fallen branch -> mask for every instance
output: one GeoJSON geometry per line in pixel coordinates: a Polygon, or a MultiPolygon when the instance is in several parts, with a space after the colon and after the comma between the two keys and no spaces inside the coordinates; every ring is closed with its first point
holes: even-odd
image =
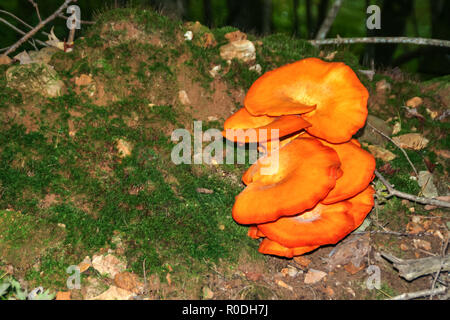
{"type": "Polygon", "coordinates": [[[75,2],[78,0],[65,0],[63,4],[51,15],[44,20],[42,21],[35,27],[31,30],[18,41],[7,50],[4,54],[4,55],[8,55],[13,52],[41,29],[49,22],[56,18],[60,12],[61,13],[71,2],[75,2]]]}
{"type": "Polygon", "coordinates": [[[355,38],[339,38],[331,39],[313,40],[309,40],[310,43],[315,46],[322,45],[329,45],[333,44],[337,45],[342,44],[369,43],[399,43],[403,44],[426,45],[433,46],[446,47],[450,48],[450,41],[446,40],[436,39],[421,38],[401,37],[359,37],[355,38]]]}
{"type": "Polygon", "coordinates": [[[422,297],[429,296],[437,295],[446,293],[447,289],[446,287],[441,287],[436,289],[430,290],[424,290],[410,293],[406,293],[393,297],[387,300],[408,300],[422,297]]]}
{"type": "Polygon", "coordinates": [[[329,11],[318,32],[315,39],[317,40],[321,40],[325,38],[333,23],[342,5],[343,1],[344,0],[335,0],[333,4],[333,5],[329,11]]]}
{"type": "MultiPolygon", "coordinates": [[[[442,259],[440,267],[436,273],[432,283],[431,290],[434,290],[435,288],[436,283],[442,269],[443,263],[444,265],[444,260],[448,245],[449,241],[449,240],[448,236],[445,242],[444,242],[442,246],[442,250],[441,255],[442,259]]],[[[434,294],[431,294],[430,296],[430,300],[432,299],[434,294]]]]}
{"type": "Polygon", "coordinates": [[[430,257],[418,259],[413,259],[403,260],[385,252],[380,253],[384,258],[393,263],[394,268],[398,270],[400,276],[409,281],[413,280],[421,276],[430,274],[441,271],[450,271],[450,255],[443,257],[430,257]]]}
{"type": "Polygon", "coordinates": [[[416,196],[396,190],[381,174],[381,173],[376,170],[375,169],[375,174],[378,178],[384,185],[387,189],[389,196],[394,196],[423,204],[428,204],[441,207],[450,208],[450,202],[434,199],[416,196]]]}

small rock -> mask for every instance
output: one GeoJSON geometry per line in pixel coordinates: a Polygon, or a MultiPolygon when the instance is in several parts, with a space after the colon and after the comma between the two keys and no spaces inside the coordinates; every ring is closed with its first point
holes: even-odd
{"type": "Polygon", "coordinates": [[[56,297],[55,300],[71,300],[71,293],[70,291],[62,292],[64,291],[60,291],[56,293],[56,297]]]}
{"type": "Polygon", "coordinates": [[[178,94],[180,102],[184,105],[190,105],[191,103],[187,94],[185,90],[180,90],[178,94]]]}
{"type": "Polygon", "coordinates": [[[386,162],[388,162],[395,159],[396,157],[397,156],[390,151],[382,147],[374,145],[369,145],[368,147],[369,151],[375,158],[380,159],[386,162]]]}
{"type": "Polygon", "coordinates": [[[431,243],[428,241],[420,239],[413,239],[413,244],[416,249],[420,249],[419,248],[427,251],[431,251],[431,243]]]}
{"type": "Polygon", "coordinates": [[[406,102],[406,106],[407,106],[411,108],[416,108],[422,104],[423,103],[423,99],[419,97],[413,97],[406,102]]]}
{"type": "Polygon", "coordinates": [[[120,158],[124,158],[131,155],[132,151],[132,145],[128,142],[127,141],[122,139],[118,139],[116,142],[116,146],[119,153],[120,158]]]}
{"type": "Polygon", "coordinates": [[[229,61],[233,59],[237,59],[246,62],[250,62],[256,60],[256,51],[254,45],[251,41],[247,40],[238,40],[240,41],[235,41],[227,44],[220,47],[220,55],[222,59],[229,61]]]}
{"type": "Polygon", "coordinates": [[[249,69],[250,71],[254,71],[259,74],[263,73],[262,72],[262,68],[260,64],[256,64],[256,65],[250,67],[249,69]]]}
{"type": "Polygon", "coordinates": [[[410,134],[406,134],[398,136],[393,138],[393,141],[401,147],[401,148],[415,150],[420,150],[424,148],[428,145],[429,141],[429,140],[422,136],[421,134],[417,133],[408,133],[410,134]]]}
{"type": "Polygon", "coordinates": [[[311,262],[311,260],[305,257],[301,256],[297,256],[293,258],[295,262],[303,268],[307,268],[308,266],[311,262]]]}
{"type": "Polygon", "coordinates": [[[0,65],[7,65],[12,63],[14,61],[6,55],[2,55],[4,54],[0,55],[0,65]]]}
{"type": "Polygon", "coordinates": [[[322,271],[313,269],[309,269],[305,276],[304,283],[307,284],[313,284],[318,282],[324,278],[327,274],[327,273],[322,271]]]}
{"type": "Polygon", "coordinates": [[[185,41],[192,41],[193,37],[193,32],[191,31],[187,31],[184,35],[185,41]]]}
{"type": "Polygon", "coordinates": [[[203,299],[208,300],[212,299],[214,297],[214,293],[208,286],[204,286],[206,287],[203,287],[202,291],[202,295],[203,299]]]}
{"type": "Polygon", "coordinates": [[[117,274],[124,271],[126,268],[126,264],[121,261],[115,256],[111,254],[105,256],[101,255],[94,255],[92,260],[92,264],[93,268],[97,270],[101,274],[106,274],[109,278],[114,279],[117,274]]]}
{"type": "Polygon", "coordinates": [[[287,284],[283,281],[282,280],[278,280],[277,279],[276,284],[279,286],[283,288],[287,289],[291,291],[293,291],[293,287],[287,284]]]}
{"type": "Polygon", "coordinates": [[[210,71],[209,70],[210,75],[214,78],[218,76],[221,69],[221,66],[219,65],[214,66],[210,71]]]}
{"type": "Polygon", "coordinates": [[[238,30],[239,31],[230,32],[226,34],[225,35],[224,37],[230,42],[245,40],[247,40],[247,35],[244,33],[238,30]]]}
{"type": "Polygon", "coordinates": [[[114,282],[117,287],[130,291],[136,294],[138,294],[142,293],[144,288],[143,283],[140,282],[136,274],[135,274],[128,272],[122,272],[117,274],[114,278],[114,282]]]}
{"type": "Polygon", "coordinates": [[[420,171],[419,174],[418,179],[418,183],[421,188],[422,188],[421,191],[424,197],[431,198],[439,197],[438,196],[438,192],[436,187],[433,182],[433,176],[430,172],[426,171],[420,171]]]}
{"type": "Polygon", "coordinates": [[[128,300],[135,295],[133,293],[124,289],[116,287],[117,286],[111,286],[108,290],[97,296],[91,299],[94,300],[128,300]]]}
{"type": "Polygon", "coordinates": [[[287,275],[288,275],[293,278],[297,276],[299,273],[299,272],[295,267],[289,266],[288,265],[287,275]]]}

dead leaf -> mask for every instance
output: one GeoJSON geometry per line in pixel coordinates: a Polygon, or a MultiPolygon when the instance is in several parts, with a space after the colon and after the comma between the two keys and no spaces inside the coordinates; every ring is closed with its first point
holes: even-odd
{"type": "Polygon", "coordinates": [[[7,65],[12,63],[14,61],[6,55],[1,54],[0,57],[0,65],[7,65]]]}
{"type": "Polygon", "coordinates": [[[450,159],[450,150],[436,150],[435,153],[439,156],[446,159],[450,159]]]}
{"type": "Polygon", "coordinates": [[[401,131],[401,123],[399,122],[395,122],[395,125],[394,123],[392,134],[395,135],[401,131]]]}
{"type": "Polygon", "coordinates": [[[386,175],[392,175],[398,172],[399,170],[400,169],[396,169],[392,168],[391,164],[389,163],[386,163],[377,170],[380,171],[380,172],[385,174],[386,175]]]}
{"type": "Polygon", "coordinates": [[[231,32],[228,33],[223,36],[230,42],[238,41],[243,40],[247,40],[247,35],[244,33],[238,30],[237,31],[231,32]]]}
{"type": "Polygon", "coordinates": [[[170,286],[172,282],[171,278],[171,274],[169,273],[167,273],[166,278],[168,285],[170,286]]]}
{"type": "Polygon", "coordinates": [[[71,292],[69,291],[64,291],[66,292],[60,291],[56,293],[56,297],[55,300],[71,300],[71,292]]]}
{"type": "Polygon", "coordinates": [[[337,54],[338,51],[334,51],[332,52],[327,54],[324,58],[324,59],[329,61],[334,59],[336,54],[337,54]]]}
{"type": "Polygon", "coordinates": [[[415,248],[418,249],[422,249],[427,251],[431,251],[431,243],[428,241],[420,239],[413,239],[413,243],[415,248]]]}
{"type": "Polygon", "coordinates": [[[429,141],[429,140],[425,138],[425,137],[418,133],[408,133],[410,134],[406,134],[392,138],[394,142],[400,146],[401,148],[415,150],[420,150],[424,148],[428,145],[429,141]]]}
{"type": "Polygon", "coordinates": [[[413,222],[409,222],[406,227],[406,229],[407,233],[412,234],[418,234],[424,231],[424,229],[418,224],[413,222]]]}
{"type": "Polygon", "coordinates": [[[82,74],[78,77],[75,77],[75,84],[78,86],[85,86],[89,85],[92,81],[92,77],[88,75],[84,74],[82,74]]]}
{"type": "Polygon", "coordinates": [[[184,105],[190,105],[191,103],[191,102],[185,90],[180,90],[182,91],[179,91],[178,95],[180,102],[184,105]]]}
{"type": "Polygon", "coordinates": [[[299,265],[304,268],[307,268],[308,266],[311,262],[311,260],[305,257],[301,256],[296,256],[295,258],[294,256],[294,261],[299,265]]]}
{"type": "Polygon", "coordinates": [[[351,262],[344,266],[345,270],[352,275],[353,275],[357,273],[365,268],[365,266],[362,262],[361,265],[358,267],[357,267],[351,262]]]}
{"type": "Polygon", "coordinates": [[[246,272],[245,275],[248,280],[253,281],[257,281],[261,279],[262,278],[262,274],[261,273],[253,272],[246,272]]]}
{"type": "Polygon", "coordinates": [[[324,278],[327,274],[327,273],[322,271],[313,269],[309,269],[305,276],[304,283],[307,284],[313,284],[318,282],[324,278]]]}
{"type": "Polygon", "coordinates": [[[376,84],[376,89],[377,93],[382,94],[383,94],[390,91],[391,89],[391,85],[384,79],[379,81],[376,84]]]}
{"type": "Polygon", "coordinates": [[[122,272],[117,274],[114,278],[114,282],[117,287],[130,291],[136,294],[139,294],[143,292],[144,287],[143,283],[139,281],[137,275],[129,272],[122,272]]]}
{"type": "Polygon", "coordinates": [[[407,251],[409,248],[406,244],[402,243],[400,245],[400,249],[404,251],[407,251]]]}
{"type": "Polygon", "coordinates": [[[368,147],[369,151],[374,157],[382,160],[386,162],[393,160],[396,158],[396,155],[394,154],[390,151],[379,146],[373,145],[369,145],[368,147]]]}
{"type": "Polygon", "coordinates": [[[209,300],[213,298],[214,297],[214,293],[209,287],[205,286],[204,288],[203,286],[202,293],[203,299],[209,300]]]}
{"type": "Polygon", "coordinates": [[[423,99],[419,97],[413,97],[406,102],[406,106],[410,107],[411,108],[416,108],[421,105],[422,105],[423,101],[423,99]]]}
{"type": "Polygon", "coordinates": [[[92,265],[91,258],[90,260],[89,256],[86,256],[84,260],[78,265],[78,267],[80,271],[80,273],[82,273],[89,269],[92,265]]]}
{"type": "Polygon", "coordinates": [[[97,270],[101,274],[107,274],[109,278],[114,279],[115,276],[126,269],[126,264],[120,260],[116,256],[109,254],[105,256],[101,255],[94,255],[92,259],[92,264],[93,268],[97,270]]]}
{"type": "Polygon", "coordinates": [[[283,281],[281,280],[277,280],[276,282],[278,286],[282,287],[283,288],[287,289],[291,291],[293,291],[293,287],[287,284],[283,281]]]}

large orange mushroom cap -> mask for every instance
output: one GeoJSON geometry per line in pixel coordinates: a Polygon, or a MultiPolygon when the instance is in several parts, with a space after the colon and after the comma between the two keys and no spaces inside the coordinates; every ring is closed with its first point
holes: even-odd
{"type": "Polygon", "coordinates": [[[223,136],[235,142],[246,143],[264,142],[272,140],[272,129],[278,129],[277,139],[311,126],[311,124],[306,121],[299,115],[286,115],[278,117],[264,116],[252,116],[245,108],[241,108],[225,121],[223,136]],[[254,129],[254,132],[246,133],[248,129],[254,129]],[[243,134],[238,135],[239,131],[243,134]]]}
{"type": "Polygon", "coordinates": [[[301,255],[308,252],[312,251],[318,248],[320,246],[307,246],[290,248],[283,246],[280,244],[267,238],[266,238],[261,241],[258,251],[261,252],[259,253],[281,256],[288,258],[292,258],[292,257],[301,255]]]}
{"type": "Polygon", "coordinates": [[[290,248],[331,244],[337,243],[354,229],[354,219],[350,212],[352,205],[349,201],[344,201],[329,205],[318,204],[311,210],[305,212],[293,217],[283,217],[274,222],[262,224],[258,224],[257,227],[266,237],[282,245],[290,248]]]}
{"type": "Polygon", "coordinates": [[[232,212],[234,220],[241,224],[259,224],[277,220],[281,216],[295,215],[313,207],[329,193],[336,183],[340,163],[337,153],[332,149],[321,144],[317,139],[309,138],[297,138],[273,153],[260,159],[248,169],[249,173],[244,175],[247,186],[236,198],[232,212]]]}
{"type": "MultiPolygon", "coordinates": [[[[366,188],[372,180],[376,164],[374,157],[369,153],[358,146],[359,144],[356,140],[352,139],[351,141],[340,144],[332,144],[320,139],[321,143],[335,150],[337,153],[341,162],[341,168],[343,174],[337,181],[335,186],[326,197],[321,202],[325,204],[329,204],[341,201],[352,197],[359,193],[366,188]]],[[[302,136],[309,136],[307,133],[302,136]]]]}
{"type": "Polygon", "coordinates": [[[303,118],[313,125],[306,129],[310,134],[333,143],[340,143],[348,141],[364,125],[367,115],[367,109],[368,91],[361,83],[352,69],[343,63],[337,62],[325,62],[316,58],[307,58],[266,73],[254,82],[247,94],[244,103],[245,107],[252,115],[259,116],[263,115],[276,116],[294,114],[302,114],[303,118]]]}

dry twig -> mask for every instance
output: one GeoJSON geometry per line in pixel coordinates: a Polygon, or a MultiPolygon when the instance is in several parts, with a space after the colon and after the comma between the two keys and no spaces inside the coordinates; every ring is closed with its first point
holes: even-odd
{"type": "MultiPolygon", "coordinates": [[[[11,28],[15,31],[22,35],[25,35],[26,33],[20,29],[11,24],[7,21],[2,18],[0,18],[0,22],[2,22],[11,28]]],[[[47,44],[37,39],[36,38],[36,42],[41,45],[44,46],[48,46],[47,44]]],[[[31,41],[30,43],[32,44],[31,41]]]]}
{"type": "Polygon", "coordinates": [[[373,126],[368,122],[367,121],[367,125],[375,131],[387,139],[391,142],[397,147],[401,150],[408,162],[412,168],[416,176],[418,176],[418,172],[408,156],[405,150],[401,147],[392,139],[381,131],[373,126]]]}
{"type": "Polygon", "coordinates": [[[33,6],[35,8],[39,21],[42,22],[41,16],[40,15],[39,8],[36,2],[32,0],[28,0],[33,6]]]}
{"type": "Polygon", "coordinates": [[[394,196],[416,202],[424,204],[428,204],[437,206],[441,207],[450,208],[450,202],[434,199],[416,196],[396,190],[381,174],[381,173],[376,170],[375,169],[375,174],[378,178],[385,186],[386,187],[389,194],[389,196],[394,196]]]}
{"type": "Polygon", "coordinates": [[[388,300],[406,300],[418,298],[422,297],[442,294],[446,292],[448,288],[444,287],[441,287],[436,289],[430,290],[424,290],[410,293],[406,293],[393,297],[388,300]]]}
{"type": "Polygon", "coordinates": [[[450,41],[446,40],[436,39],[421,38],[401,37],[357,37],[355,38],[338,38],[332,39],[312,40],[308,40],[311,44],[316,46],[321,45],[329,45],[333,44],[335,45],[344,44],[367,43],[399,43],[403,44],[426,45],[431,46],[450,47],[450,41]]]}

